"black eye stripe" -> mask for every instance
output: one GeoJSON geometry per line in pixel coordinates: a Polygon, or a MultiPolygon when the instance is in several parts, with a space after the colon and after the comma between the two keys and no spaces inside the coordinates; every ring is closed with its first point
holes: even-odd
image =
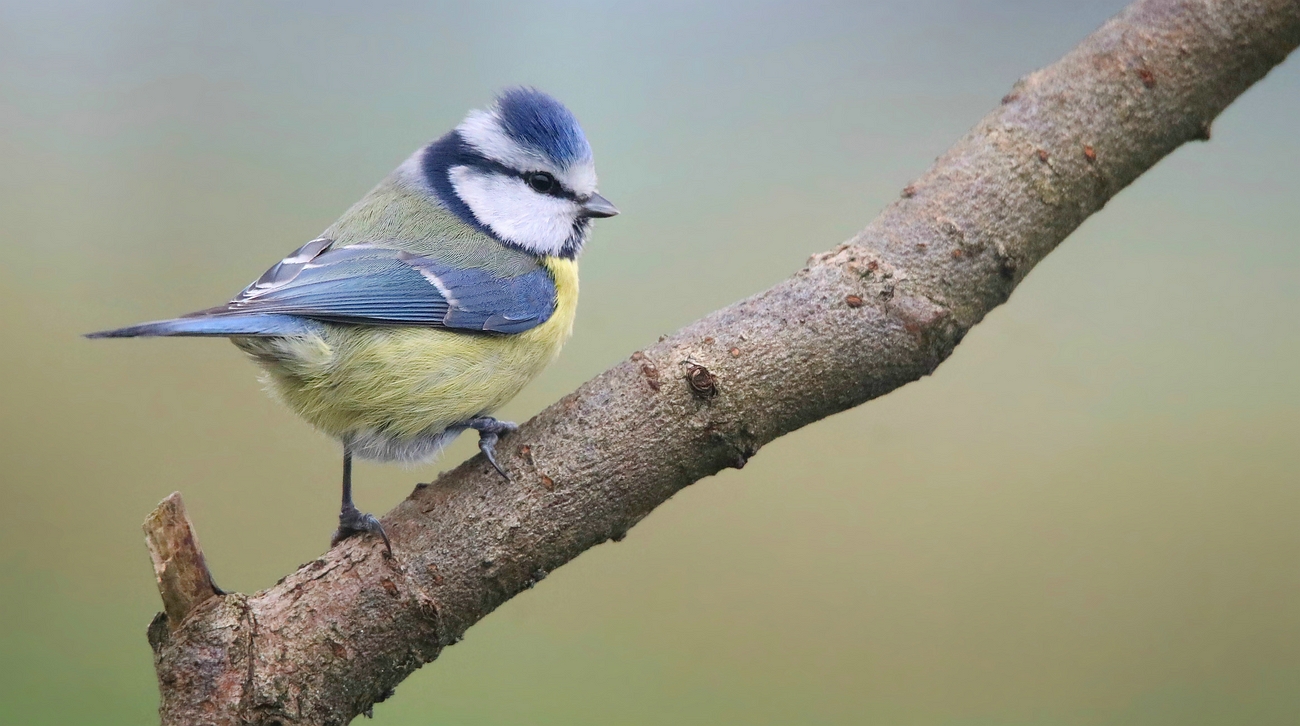
{"type": "Polygon", "coordinates": [[[552,174],[538,170],[521,172],[503,164],[487,158],[476,152],[465,150],[462,156],[446,165],[445,180],[452,167],[459,166],[466,166],[484,172],[495,173],[519,178],[531,187],[529,183],[529,177],[534,174],[546,173],[556,180],[550,191],[545,193],[549,195],[581,203],[582,199],[577,194],[566,188],[552,174]]]}
{"type": "Polygon", "coordinates": [[[519,177],[535,191],[555,197],[578,201],[577,195],[564,187],[554,175],[544,171],[530,171],[517,174],[519,177]],[[545,184],[539,184],[541,177],[550,182],[545,184]]]}

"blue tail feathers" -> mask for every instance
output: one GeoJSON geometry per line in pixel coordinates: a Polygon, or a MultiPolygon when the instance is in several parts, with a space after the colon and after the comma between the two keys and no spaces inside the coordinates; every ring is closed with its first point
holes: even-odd
{"type": "Polygon", "coordinates": [[[216,315],[196,317],[185,317],[139,324],[122,328],[85,334],[87,338],[119,338],[164,336],[219,337],[243,336],[254,337],[272,337],[302,335],[309,333],[316,326],[313,321],[292,315],[274,314],[250,314],[246,315],[216,315]]]}

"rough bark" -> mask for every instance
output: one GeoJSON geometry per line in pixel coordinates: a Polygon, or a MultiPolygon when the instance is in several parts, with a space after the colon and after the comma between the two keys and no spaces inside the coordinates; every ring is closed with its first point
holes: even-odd
{"type": "Polygon", "coordinates": [[[1055,64],[1021,79],[997,107],[852,241],[810,260],[807,267],[766,292],[722,309],[638,353],[569,394],[502,441],[501,456],[515,480],[506,485],[479,456],[416,491],[384,518],[396,558],[388,559],[374,538],[349,539],[263,592],[206,597],[177,623],[171,605],[151,629],[165,724],[345,724],[390,694],[397,684],[500,604],[588,548],[622,535],[678,490],[725,467],[741,467],[765,442],[931,373],[976,322],[1006,298],[1029,270],[1093,212],[1165,155],[1187,141],[1208,139],[1212,119],[1300,43],[1300,0],[1138,0],[1055,64]]]}

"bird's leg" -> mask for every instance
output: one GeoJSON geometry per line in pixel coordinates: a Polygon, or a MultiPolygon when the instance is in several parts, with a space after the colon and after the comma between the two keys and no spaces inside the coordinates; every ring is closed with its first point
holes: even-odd
{"type": "Polygon", "coordinates": [[[382,538],[388,554],[393,555],[389,539],[377,518],[370,514],[361,512],[355,507],[352,497],[352,455],[345,445],[343,462],[342,503],[339,518],[339,526],[333,535],[331,541],[332,546],[356,534],[363,533],[377,534],[382,538]]]}
{"type": "Polygon", "coordinates": [[[495,458],[495,446],[499,439],[501,434],[513,432],[518,429],[518,425],[512,422],[502,421],[486,416],[472,418],[464,425],[479,432],[479,447],[485,457],[498,473],[509,482],[510,478],[506,471],[499,465],[495,458]]]}

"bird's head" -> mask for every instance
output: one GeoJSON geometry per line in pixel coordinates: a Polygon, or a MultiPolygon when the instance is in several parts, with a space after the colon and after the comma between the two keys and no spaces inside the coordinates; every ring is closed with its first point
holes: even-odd
{"type": "Polygon", "coordinates": [[[597,180],[590,146],[574,115],[553,97],[532,88],[517,88],[504,91],[489,109],[472,111],[454,130],[419,153],[421,175],[441,201],[466,223],[477,227],[506,243],[537,255],[573,257],[581,250],[592,218],[613,216],[619,212],[612,203],[597,193],[597,180]]]}

